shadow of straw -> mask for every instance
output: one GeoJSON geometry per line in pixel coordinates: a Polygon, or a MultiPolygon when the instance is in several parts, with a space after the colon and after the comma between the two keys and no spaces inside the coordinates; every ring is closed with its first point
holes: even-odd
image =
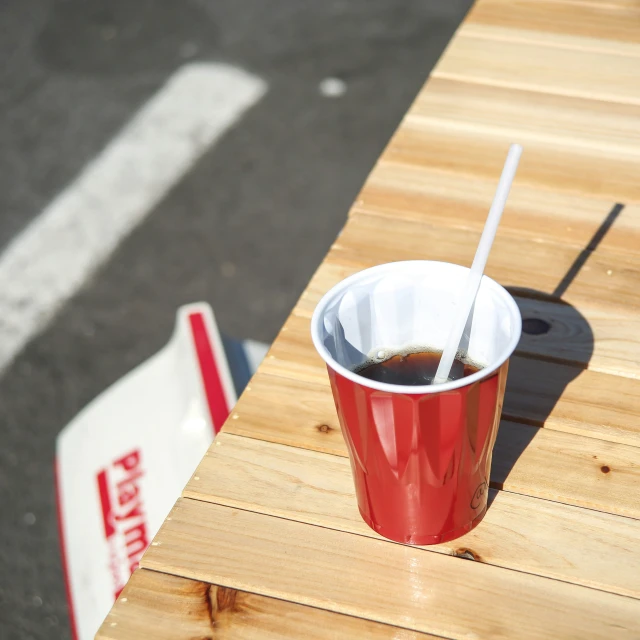
{"type": "MultiPolygon", "coordinates": [[[[587,367],[593,353],[594,339],[590,324],[580,311],[561,299],[590,256],[595,251],[622,211],[625,205],[617,203],[612,209],[551,294],[532,289],[508,287],[520,308],[523,320],[523,333],[517,348],[517,356],[512,359],[509,373],[502,418],[538,427],[544,425],[567,386],[573,380],[587,367]],[[571,336],[571,349],[562,349],[567,336],[571,336]]],[[[499,432],[494,451],[490,485],[495,489],[502,488],[504,482],[519,458],[537,433],[537,428],[523,429],[503,424],[499,432]]]]}

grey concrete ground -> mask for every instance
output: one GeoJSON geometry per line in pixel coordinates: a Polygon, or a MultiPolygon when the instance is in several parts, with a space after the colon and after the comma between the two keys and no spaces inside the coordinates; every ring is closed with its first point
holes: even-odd
{"type": "Polygon", "coordinates": [[[230,336],[270,341],[342,225],[349,206],[371,166],[468,8],[469,0],[69,0],[1,0],[0,17],[0,250],[61,191],[175,69],[191,60],[226,61],[266,80],[269,92],[182,180],[40,335],[34,338],[0,379],[0,639],[67,638],[69,633],[56,529],[52,465],[56,434],[89,400],[168,341],[176,306],[201,299],[212,303],[222,330],[230,336]],[[338,77],[346,83],[346,94],[331,99],[320,94],[318,85],[325,77],[338,77]]]}

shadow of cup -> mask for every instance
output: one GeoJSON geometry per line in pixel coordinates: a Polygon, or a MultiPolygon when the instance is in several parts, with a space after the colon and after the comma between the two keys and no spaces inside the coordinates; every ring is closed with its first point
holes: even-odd
{"type": "Polygon", "coordinates": [[[522,336],[510,363],[502,419],[525,425],[503,425],[499,432],[494,451],[491,478],[493,488],[500,488],[518,460],[538,431],[535,427],[542,427],[552,414],[555,407],[568,385],[587,367],[593,352],[594,341],[592,329],[585,317],[573,306],[557,298],[536,290],[510,287],[509,291],[514,296],[522,314],[523,324],[522,336]]]}

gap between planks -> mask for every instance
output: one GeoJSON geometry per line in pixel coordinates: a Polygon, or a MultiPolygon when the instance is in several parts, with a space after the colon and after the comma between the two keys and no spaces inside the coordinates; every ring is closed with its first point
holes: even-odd
{"type": "Polygon", "coordinates": [[[640,101],[619,99],[614,95],[604,95],[585,92],[567,90],[560,87],[549,87],[542,84],[522,82],[515,80],[504,80],[487,76],[470,76],[460,72],[444,71],[435,69],[429,77],[465,83],[469,83],[503,89],[510,89],[540,94],[545,94],[567,98],[595,101],[615,105],[640,106],[640,101]]]}

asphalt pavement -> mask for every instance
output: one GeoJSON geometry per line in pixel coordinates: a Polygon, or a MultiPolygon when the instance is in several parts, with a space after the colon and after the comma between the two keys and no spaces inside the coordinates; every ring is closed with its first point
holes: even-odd
{"type": "Polygon", "coordinates": [[[139,0],[4,0],[0,5],[0,216],[0,255],[76,177],[176,70],[193,61],[227,62],[265,81],[267,93],[172,187],[107,260],[32,338],[0,376],[0,639],[53,639],[70,637],[58,542],[53,484],[53,459],[56,435],[93,397],[167,343],[178,305],[203,299],[212,305],[222,332],[235,338],[271,341],[344,222],[349,207],[371,167],[469,7],[469,0],[188,0],[182,2],[139,0]]]}

